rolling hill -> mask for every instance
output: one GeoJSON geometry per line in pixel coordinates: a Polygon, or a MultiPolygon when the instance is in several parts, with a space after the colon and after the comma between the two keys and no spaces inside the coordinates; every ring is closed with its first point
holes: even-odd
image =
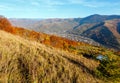
{"type": "Polygon", "coordinates": [[[120,19],[120,15],[105,15],[93,14],[95,15],[91,15],[84,18],[79,21],[80,24],[89,23],[97,23],[102,22],[108,20],[116,19],[120,19]]]}
{"type": "Polygon", "coordinates": [[[5,18],[4,17],[0,17],[0,82],[3,83],[9,82],[10,83],[43,83],[41,82],[46,83],[46,82],[51,83],[71,83],[69,82],[76,83],[85,83],[89,82],[94,83],[104,83],[108,82],[108,83],[112,82],[119,83],[120,79],[120,66],[119,68],[120,62],[120,57],[116,52],[100,47],[94,46],[81,42],[77,42],[60,37],[52,35],[48,35],[43,33],[40,33],[33,31],[25,29],[12,26],[9,21],[5,18]],[[97,58],[101,56],[104,58],[97,58]]]}
{"type": "Polygon", "coordinates": [[[74,27],[78,25],[81,18],[75,18],[73,19],[45,19],[39,20],[41,19],[37,20],[39,19],[36,20],[36,19],[31,20],[33,19],[28,20],[30,19],[9,19],[13,26],[22,27],[32,30],[39,32],[45,33],[53,35],[55,35],[67,38],[72,40],[77,41],[88,43],[93,45],[93,44],[98,46],[99,44],[91,39],[85,37],[72,34],[65,33],[68,31],[72,30],[73,28],[74,27]],[[74,35],[75,37],[75,38],[73,37],[74,35]]]}
{"type": "Polygon", "coordinates": [[[78,59],[81,63],[81,64],[76,62],[76,63],[73,61],[77,59],[77,58],[78,57],[73,57],[74,55],[63,51],[57,50],[53,48],[47,46],[47,47],[41,44],[34,41],[29,41],[25,39],[10,34],[0,30],[0,71],[0,82],[3,83],[7,82],[14,83],[30,83],[47,82],[51,82],[49,83],[58,82],[81,82],[102,82],[102,81],[92,76],[86,68],[86,66],[91,67],[89,68],[94,68],[98,66],[98,63],[94,61],[87,59],[81,56],[77,56],[81,59],[78,59]],[[83,61],[88,61],[89,63],[88,65],[87,62],[86,62],[83,61]],[[84,64],[86,65],[83,65],[84,64]]]}
{"type": "Polygon", "coordinates": [[[3,83],[9,82],[10,83],[33,83],[46,82],[51,83],[55,82],[60,83],[58,82],[72,83],[70,82],[77,83],[84,82],[101,83],[108,82],[108,83],[112,82],[119,83],[120,79],[120,71],[119,73],[120,67],[119,68],[120,63],[120,59],[119,52],[118,53],[101,47],[94,46],[81,42],[77,42],[60,37],[52,35],[48,35],[43,33],[39,33],[34,31],[16,27],[12,26],[9,21],[5,18],[4,17],[0,17],[0,82],[3,83]],[[103,56],[103,59],[96,59],[101,56],[103,56]]]}
{"type": "MultiPolygon", "coordinates": [[[[28,39],[24,33],[24,38],[22,33],[22,35],[17,33],[18,31],[16,30],[10,25],[6,18],[2,17],[1,16],[0,22],[1,26],[0,27],[1,31],[0,29],[0,82],[3,83],[7,82],[14,83],[32,83],[47,82],[51,83],[56,82],[79,82],[101,82],[103,81],[93,76],[93,74],[91,73],[99,64],[98,62],[90,59],[88,59],[82,56],[78,56],[74,54],[67,52],[66,52],[63,50],[56,49],[50,46],[44,46],[47,45],[48,44],[44,43],[45,45],[41,44],[37,42],[33,39],[28,39]],[[14,34],[13,32],[13,28],[14,30],[14,34]]],[[[63,39],[65,38],[62,39],[65,41],[67,41],[63,39]]],[[[21,28],[17,29],[20,30],[20,29],[21,28]]],[[[27,29],[26,32],[28,32],[27,29]]],[[[25,33],[25,31],[22,32],[25,33]]]]}
{"type": "Polygon", "coordinates": [[[119,46],[120,48],[120,35],[119,30],[120,26],[119,28],[120,19],[112,19],[114,20],[109,20],[94,24],[85,24],[81,25],[77,28],[72,30],[73,31],[69,31],[69,33],[77,35],[81,35],[92,39],[109,48],[111,48],[120,49],[119,46]]]}
{"type": "Polygon", "coordinates": [[[10,21],[13,25],[13,26],[22,27],[34,30],[39,32],[43,32],[51,34],[56,34],[63,33],[69,30],[70,29],[71,29],[75,26],[79,24],[75,21],[73,20],[75,19],[59,19],[55,18],[57,19],[9,19],[10,21]]]}
{"type": "Polygon", "coordinates": [[[10,20],[10,21],[13,25],[14,26],[21,27],[29,29],[33,27],[33,25],[37,23],[43,19],[28,19],[22,18],[24,19],[20,18],[22,19],[13,18],[8,19],[10,20]]]}
{"type": "Polygon", "coordinates": [[[72,40],[77,41],[85,42],[90,44],[99,46],[102,45],[108,48],[113,48],[119,50],[120,41],[119,37],[120,38],[119,34],[120,32],[119,26],[119,22],[118,20],[116,24],[115,18],[116,20],[118,19],[119,21],[120,17],[119,15],[101,15],[96,14],[83,18],[60,19],[39,19],[35,20],[37,19],[29,20],[25,19],[27,20],[21,19],[10,19],[10,22],[14,25],[21,27],[27,27],[29,29],[34,30],[38,32],[43,32],[49,34],[56,35],[67,38],[72,40]],[[114,27],[118,27],[116,28],[115,28],[114,27]],[[113,28],[115,29],[113,30],[113,28]]]}
{"type": "Polygon", "coordinates": [[[69,34],[79,35],[90,38],[106,47],[110,48],[114,48],[115,49],[120,50],[120,34],[119,32],[120,28],[119,30],[120,26],[119,27],[120,20],[120,16],[118,15],[111,15],[109,16],[105,15],[101,16],[103,15],[95,15],[97,14],[89,16],[85,18],[84,18],[81,20],[79,25],[68,31],[69,34]]]}
{"type": "Polygon", "coordinates": [[[117,20],[112,20],[106,21],[97,25],[94,26],[82,33],[82,35],[86,36],[87,37],[91,38],[100,43],[109,47],[113,47],[119,49],[120,49],[120,37],[119,30],[120,26],[119,28],[120,19],[115,19],[117,20]]]}

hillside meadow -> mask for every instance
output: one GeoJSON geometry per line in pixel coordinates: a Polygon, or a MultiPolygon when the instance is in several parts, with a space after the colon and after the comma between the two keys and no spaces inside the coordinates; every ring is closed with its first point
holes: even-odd
{"type": "Polygon", "coordinates": [[[89,45],[89,44],[81,42],[77,42],[63,38],[57,36],[44,34],[45,33],[40,33],[33,31],[21,28],[15,27],[12,26],[6,18],[2,17],[0,19],[0,83],[107,83],[105,82],[112,83],[119,83],[120,81],[120,57],[119,53],[118,53],[113,50],[108,49],[101,47],[89,45]],[[104,56],[103,57],[100,61],[96,58],[100,55],[104,56]]]}

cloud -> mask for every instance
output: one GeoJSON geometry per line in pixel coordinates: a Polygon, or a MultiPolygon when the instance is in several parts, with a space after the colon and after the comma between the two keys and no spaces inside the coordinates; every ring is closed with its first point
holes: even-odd
{"type": "Polygon", "coordinates": [[[111,6],[111,3],[109,1],[105,1],[91,0],[92,1],[88,0],[25,0],[28,1],[33,5],[35,6],[39,6],[40,7],[41,6],[45,8],[48,8],[49,10],[53,10],[52,11],[57,9],[57,7],[67,5],[74,5],[72,4],[77,5],[84,6],[92,8],[103,7],[107,6],[111,6]]]}
{"type": "Polygon", "coordinates": [[[106,7],[116,6],[120,4],[120,1],[116,2],[118,1],[111,3],[111,1],[106,1],[108,0],[104,1],[106,0],[14,0],[17,4],[17,2],[20,4],[17,5],[13,3],[7,3],[9,4],[10,7],[8,7],[9,6],[0,6],[0,10],[9,9],[10,11],[10,8],[11,7],[12,7],[14,8],[11,8],[12,9],[21,8],[23,7],[20,5],[26,4],[26,8],[28,6],[34,6],[35,9],[45,8],[46,9],[50,11],[50,10],[53,11],[57,10],[57,8],[63,6],[67,5],[71,5],[72,8],[72,5],[78,5],[87,7],[91,8],[106,7]]]}
{"type": "Polygon", "coordinates": [[[108,7],[113,6],[118,6],[116,5],[120,4],[120,2],[119,1],[115,2],[116,1],[113,2],[109,1],[105,0],[107,1],[103,0],[105,1],[101,0],[102,1],[98,0],[68,0],[70,4],[73,4],[85,6],[94,8],[101,7],[106,7],[110,6],[108,7]]]}
{"type": "Polygon", "coordinates": [[[62,6],[66,4],[65,1],[63,3],[62,0],[29,0],[29,3],[34,6],[37,6],[39,9],[40,7],[44,8],[49,11],[56,11],[57,9],[57,7],[62,6]]]}
{"type": "Polygon", "coordinates": [[[39,2],[31,2],[31,4],[35,6],[39,6],[40,5],[39,2]]]}
{"type": "MultiPolygon", "coordinates": [[[[27,0],[15,0],[17,2],[23,3],[26,2],[27,0]]],[[[29,1],[29,0],[28,0],[29,1]]]]}
{"type": "Polygon", "coordinates": [[[85,0],[69,0],[67,1],[71,4],[81,4],[85,2],[85,0]]]}
{"type": "Polygon", "coordinates": [[[12,10],[12,8],[8,6],[4,5],[0,5],[0,10],[12,10]]]}
{"type": "Polygon", "coordinates": [[[85,6],[92,8],[96,8],[101,6],[99,5],[100,6],[97,5],[87,4],[82,5],[85,6]]]}
{"type": "Polygon", "coordinates": [[[60,6],[66,4],[64,0],[64,2],[61,0],[38,0],[39,2],[49,6],[60,6]]]}
{"type": "Polygon", "coordinates": [[[82,3],[84,6],[95,8],[100,7],[108,6],[109,4],[110,3],[102,2],[93,1],[89,2],[90,1],[82,3]]]}
{"type": "Polygon", "coordinates": [[[119,15],[120,13],[120,8],[114,8],[111,10],[115,12],[111,12],[117,14],[119,15]]]}

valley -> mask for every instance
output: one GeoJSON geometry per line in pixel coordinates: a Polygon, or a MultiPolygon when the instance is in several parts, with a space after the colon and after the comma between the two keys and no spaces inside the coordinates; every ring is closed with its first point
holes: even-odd
{"type": "Polygon", "coordinates": [[[78,41],[75,36],[70,34],[69,38],[74,37],[74,39],[70,39],[63,37],[58,36],[54,34],[54,36],[52,33],[52,35],[40,32],[37,32],[30,29],[27,29],[20,27],[13,26],[8,20],[8,19],[2,16],[0,18],[0,82],[3,83],[9,82],[12,83],[47,83],[45,82],[52,83],[54,82],[59,83],[71,83],[69,82],[78,83],[84,83],[88,82],[95,83],[115,83],[119,83],[120,79],[120,71],[119,73],[120,67],[119,68],[120,58],[119,52],[116,51],[111,49],[112,50],[96,45],[91,45],[87,43],[81,42],[78,41]],[[100,56],[104,56],[103,57],[99,59],[100,56]],[[75,40],[76,38],[76,41],[72,41],[75,40]]]}
{"type": "Polygon", "coordinates": [[[34,30],[38,32],[42,32],[48,34],[55,35],[67,38],[72,40],[84,42],[89,44],[99,46],[103,46],[108,48],[112,48],[118,50],[120,49],[120,39],[119,30],[119,26],[120,20],[119,22],[120,16],[118,15],[101,15],[96,14],[83,18],[76,18],[58,19],[42,19],[36,20],[34,19],[30,21],[22,19],[9,19],[11,23],[15,26],[22,27],[32,30],[34,30]],[[31,22],[32,21],[34,22],[31,22]]]}

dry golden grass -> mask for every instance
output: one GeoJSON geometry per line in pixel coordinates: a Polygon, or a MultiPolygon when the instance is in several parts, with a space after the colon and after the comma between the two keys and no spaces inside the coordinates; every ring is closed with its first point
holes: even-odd
{"type": "Polygon", "coordinates": [[[98,66],[99,63],[98,62],[91,59],[88,59],[84,57],[81,55],[72,54],[68,52],[50,47],[43,45],[34,41],[32,41],[26,40],[18,36],[15,36],[9,33],[3,32],[5,31],[0,31],[0,83],[102,83],[104,82],[95,77],[93,73],[94,69],[98,66]]]}

